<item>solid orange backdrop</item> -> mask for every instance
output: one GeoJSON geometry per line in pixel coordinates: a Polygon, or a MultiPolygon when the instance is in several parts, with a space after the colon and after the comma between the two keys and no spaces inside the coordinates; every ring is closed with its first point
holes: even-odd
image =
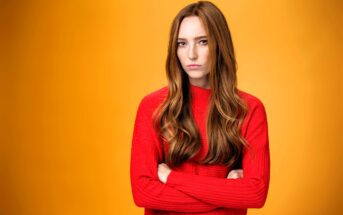
{"type": "MultiPolygon", "coordinates": [[[[131,194],[129,175],[129,163],[133,124],[138,104],[143,96],[167,84],[164,67],[167,50],[169,28],[172,20],[179,10],[192,1],[170,0],[159,1],[87,0],[60,0],[42,1],[29,0],[25,1],[1,1],[0,38],[1,43],[0,60],[1,117],[0,132],[0,214],[13,215],[32,215],[143,214],[143,209],[135,206],[131,194]]],[[[237,56],[239,88],[259,97],[265,104],[268,119],[271,156],[271,178],[269,194],[264,208],[248,210],[250,215],[289,215],[340,214],[342,198],[342,128],[342,86],[338,86],[342,79],[342,3],[334,0],[226,1],[212,1],[224,12],[230,27],[237,56]]]]}

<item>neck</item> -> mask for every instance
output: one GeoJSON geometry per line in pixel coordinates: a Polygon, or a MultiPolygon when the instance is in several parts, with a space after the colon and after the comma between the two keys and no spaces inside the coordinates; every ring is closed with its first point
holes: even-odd
{"type": "Polygon", "coordinates": [[[205,80],[200,80],[190,79],[189,81],[191,85],[206,89],[210,89],[209,81],[207,79],[205,80]]]}

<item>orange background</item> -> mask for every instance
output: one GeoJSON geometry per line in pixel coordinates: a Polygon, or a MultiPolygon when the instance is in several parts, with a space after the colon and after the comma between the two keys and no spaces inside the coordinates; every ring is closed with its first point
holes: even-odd
{"type": "MultiPolygon", "coordinates": [[[[143,214],[143,209],[135,206],[132,198],[129,177],[130,149],[134,119],[139,102],[144,95],[166,85],[164,66],[167,52],[168,35],[171,22],[178,11],[192,1],[164,0],[160,1],[88,0],[12,1],[1,1],[0,14],[0,97],[0,215],[31,215],[143,214]]],[[[268,119],[271,157],[271,179],[268,199],[263,209],[249,209],[249,215],[292,215],[341,214],[342,192],[342,109],[342,41],[342,2],[333,0],[227,1],[212,1],[224,12],[230,27],[237,55],[239,88],[259,97],[265,105],[268,119]]]]}

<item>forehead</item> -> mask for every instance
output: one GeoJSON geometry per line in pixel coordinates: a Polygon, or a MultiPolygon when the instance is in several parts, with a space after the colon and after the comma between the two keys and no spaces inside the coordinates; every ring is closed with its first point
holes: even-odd
{"type": "Polygon", "coordinates": [[[179,38],[189,39],[194,38],[200,36],[207,36],[206,31],[202,22],[200,18],[196,16],[191,16],[189,17],[185,17],[182,21],[180,25],[180,27],[178,35],[179,38]]]}

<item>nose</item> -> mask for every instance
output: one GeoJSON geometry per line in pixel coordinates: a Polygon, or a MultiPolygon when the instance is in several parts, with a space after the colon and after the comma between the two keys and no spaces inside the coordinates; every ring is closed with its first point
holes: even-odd
{"type": "Polygon", "coordinates": [[[197,57],[197,53],[196,46],[194,45],[190,45],[188,51],[188,58],[191,60],[195,60],[197,57]]]}

